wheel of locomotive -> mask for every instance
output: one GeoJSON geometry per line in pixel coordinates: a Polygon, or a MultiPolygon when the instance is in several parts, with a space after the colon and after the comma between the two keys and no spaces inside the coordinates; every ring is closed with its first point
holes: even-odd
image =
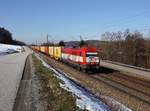
{"type": "Polygon", "coordinates": [[[97,74],[100,70],[100,67],[98,67],[100,66],[96,67],[95,71],[96,71],[97,74]]]}
{"type": "Polygon", "coordinates": [[[82,71],[81,65],[80,67],[79,65],[79,70],[82,71]]]}
{"type": "Polygon", "coordinates": [[[89,71],[85,68],[84,68],[81,70],[85,73],[87,73],[89,71]]]}
{"type": "Polygon", "coordinates": [[[77,67],[77,68],[80,72],[82,69],[80,65],[80,63],[77,67]]]}
{"type": "Polygon", "coordinates": [[[85,69],[86,73],[89,73],[89,69],[85,69]]]}

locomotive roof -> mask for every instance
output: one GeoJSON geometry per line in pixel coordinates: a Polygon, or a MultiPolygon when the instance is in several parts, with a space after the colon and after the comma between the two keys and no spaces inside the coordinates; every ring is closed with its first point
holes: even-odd
{"type": "Polygon", "coordinates": [[[89,47],[83,47],[73,48],[67,47],[69,48],[65,48],[62,50],[75,51],[83,51],[81,50],[88,51],[93,51],[91,52],[96,51],[97,51],[95,47],[91,47],[87,46],[89,47]]]}

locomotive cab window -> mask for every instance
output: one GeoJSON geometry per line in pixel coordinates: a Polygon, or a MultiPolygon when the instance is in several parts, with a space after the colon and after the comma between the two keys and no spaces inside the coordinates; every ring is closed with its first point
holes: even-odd
{"type": "Polygon", "coordinates": [[[86,57],[95,56],[99,55],[98,54],[97,52],[87,52],[86,55],[86,57]]]}

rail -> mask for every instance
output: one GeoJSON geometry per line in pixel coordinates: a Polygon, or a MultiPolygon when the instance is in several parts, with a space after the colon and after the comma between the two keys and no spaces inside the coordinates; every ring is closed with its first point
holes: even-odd
{"type": "Polygon", "coordinates": [[[102,62],[110,63],[122,66],[131,68],[143,71],[148,72],[150,72],[150,69],[142,68],[143,67],[138,67],[131,65],[129,65],[117,62],[106,60],[102,60],[102,62]]]}

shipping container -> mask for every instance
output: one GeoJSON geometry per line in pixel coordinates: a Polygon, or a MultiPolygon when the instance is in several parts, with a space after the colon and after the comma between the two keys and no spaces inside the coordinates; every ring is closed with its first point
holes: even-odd
{"type": "Polygon", "coordinates": [[[54,47],[53,46],[49,46],[49,53],[50,57],[55,57],[53,56],[54,54],[54,47]]]}
{"type": "Polygon", "coordinates": [[[40,51],[44,53],[45,53],[45,46],[40,46],[40,51]]]}
{"type": "Polygon", "coordinates": [[[53,48],[54,52],[54,58],[57,60],[61,59],[61,53],[62,55],[61,51],[62,53],[62,47],[60,46],[54,46],[54,50],[53,48]]]}

